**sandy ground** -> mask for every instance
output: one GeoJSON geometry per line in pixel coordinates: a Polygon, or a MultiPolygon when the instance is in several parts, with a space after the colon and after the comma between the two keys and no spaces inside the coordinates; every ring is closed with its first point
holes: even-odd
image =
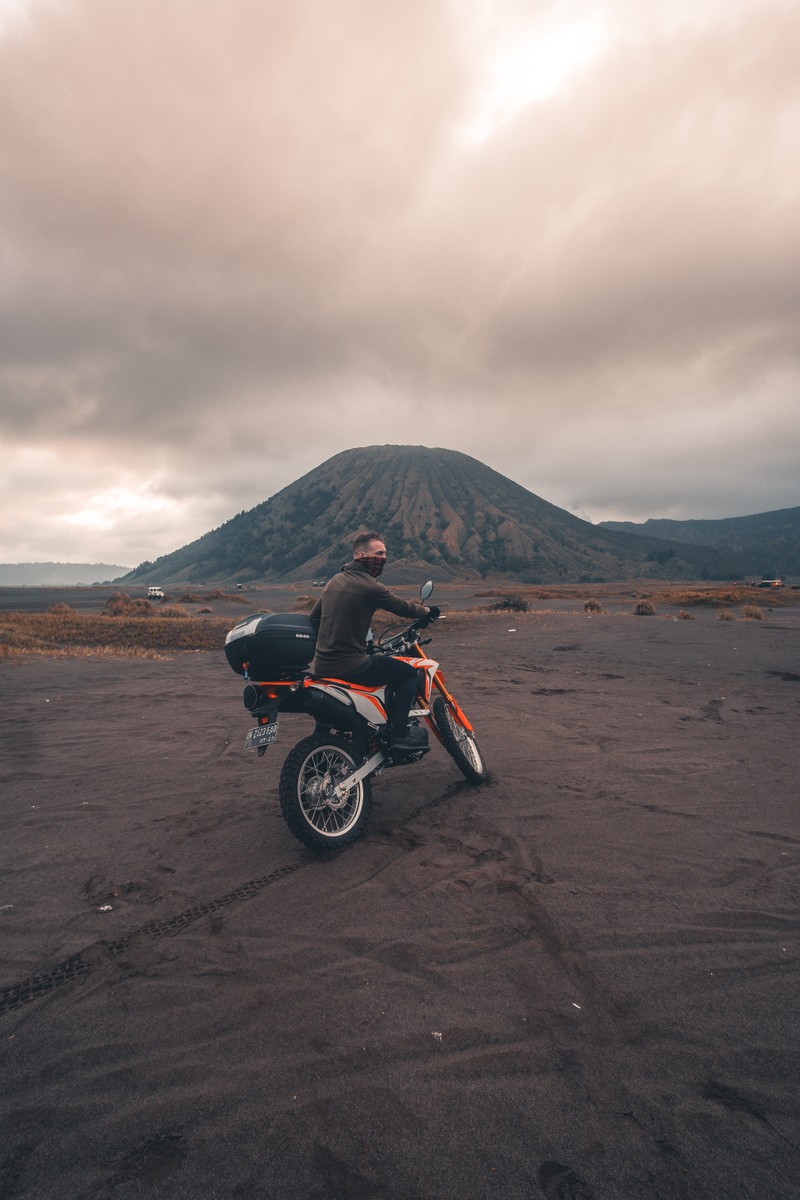
{"type": "Polygon", "coordinates": [[[240,748],[250,719],[240,703],[241,683],[219,654],[179,654],[171,661],[36,658],[0,667],[0,935],[3,949],[0,982],[0,1197],[90,1199],[243,1197],[264,1200],[511,1198],[766,1200],[800,1196],[798,988],[800,614],[795,610],[723,624],[704,611],[693,621],[560,611],[474,618],[436,629],[432,647],[476,727],[494,778],[471,788],[438,746],[419,764],[386,772],[378,781],[366,838],[336,857],[315,860],[294,841],[280,815],[275,794],[281,762],[309,723],[287,716],[277,745],[262,760],[240,748]]]}

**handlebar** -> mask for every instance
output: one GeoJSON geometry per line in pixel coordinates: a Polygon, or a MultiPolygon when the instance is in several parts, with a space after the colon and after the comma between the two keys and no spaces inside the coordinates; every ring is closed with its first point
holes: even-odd
{"type": "Polygon", "coordinates": [[[439,618],[424,617],[416,620],[391,637],[381,641],[373,647],[373,653],[395,653],[410,648],[412,644],[426,645],[433,639],[429,637],[421,641],[416,635],[420,629],[426,628],[432,619],[442,619],[441,614],[439,618]]]}

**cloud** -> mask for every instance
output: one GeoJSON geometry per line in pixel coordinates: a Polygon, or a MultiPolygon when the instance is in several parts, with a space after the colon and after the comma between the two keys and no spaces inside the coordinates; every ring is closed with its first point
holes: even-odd
{"type": "Polygon", "coordinates": [[[418,442],[466,450],[552,501],[601,516],[721,516],[796,503],[797,462],[789,449],[798,378],[799,30],[789,3],[652,3],[389,3],[237,0],[229,4],[30,0],[24,18],[6,23],[0,44],[0,428],[17,467],[1,498],[7,515],[0,556],[96,557],[90,546],[117,541],[116,558],[155,557],[264,498],[341,448],[383,441],[418,442]],[[100,513],[110,525],[74,524],[53,541],[50,514],[100,513]],[[151,498],[149,508],[91,507],[113,494],[151,498]],[[62,465],[36,476],[37,453],[62,465]]]}

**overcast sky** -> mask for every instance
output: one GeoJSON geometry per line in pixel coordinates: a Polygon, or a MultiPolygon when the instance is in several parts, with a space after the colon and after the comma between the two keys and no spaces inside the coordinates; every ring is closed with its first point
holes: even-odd
{"type": "Polygon", "coordinates": [[[172,550],[260,502],[341,449],[387,442],[447,447],[471,454],[539,495],[590,520],[732,516],[800,505],[800,23],[797,0],[0,0],[0,561],[103,561],[130,565],[172,550]]]}

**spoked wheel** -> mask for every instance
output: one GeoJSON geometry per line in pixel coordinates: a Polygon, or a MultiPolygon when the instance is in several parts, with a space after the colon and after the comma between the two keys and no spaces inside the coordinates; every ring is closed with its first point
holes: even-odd
{"type": "Polygon", "coordinates": [[[280,777],[279,794],[282,811],[292,833],[306,846],[315,850],[332,850],[354,841],[362,834],[371,805],[371,784],[368,778],[357,783],[343,796],[336,792],[336,786],[359,766],[353,750],[346,740],[336,735],[307,737],[295,746],[285,761],[280,777]]]}
{"type": "Polygon", "coordinates": [[[442,696],[435,698],[433,705],[433,715],[445,747],[466,779],[476,783],[484,781],[489,775],[474,734],[463,726],[455,711],[448,704],[442,696]]]}

